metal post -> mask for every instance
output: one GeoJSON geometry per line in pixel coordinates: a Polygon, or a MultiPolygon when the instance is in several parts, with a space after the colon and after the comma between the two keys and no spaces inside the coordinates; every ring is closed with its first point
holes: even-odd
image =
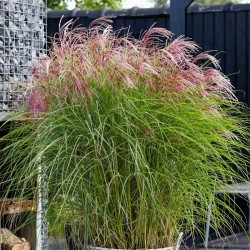
{"type": "Polygon", "coordinates": [[[181,35],[186,35],[186,11],[188,7],[194,0],[171,0],[170,3],[170,31],[174,33],[175,35],[175,37],[177,37],[181,35]]]}
{"type": "Polygon", "coordinates": [[[209,234],[210,229],[211,213],[212,203],[212,199],[210,197],[208,208],[207,222],[206,227],[205,242],[205,248],[206,250],[208,246],[209,234]]]}
{"type": "Polygon", "coordinates": [[[250,237],[250,193],[246,194],[248,195],[248,234],[250,237]]]}
{"type": "Polygon", "coordinates": [[[38,196],[37,207],[36,228],[36,250],[46,250],[48,246],[48,223],[46,219],[47,207],[48,201],[48,197],[46,175],[46,167],[43,163],[42,165],[42,160],[41,158],[41,163],[39,166],[38,179],[37,184],[39,189],[38,196]]]}
{"type": "MultiPolygon", "coordinates": [[[[41,158],[41,163],[38,168],[38,178],[37,182],[38,188],[37,209],[36,220],[36,250],[47,250],[48,248],[48,223],[46,218],[47,214],[48,198],[47,179],[46,172],[46,166],[43,162],[43,158],[41,158]]],[[[45,34],[43,37],[45,40],[45,35],[47,34],[47,11],[46,7],[47,5],[47,0],[36,0],[40,5],[43,9],[43,15],[42,19],[40,23],[44,26],[44,30],[45,34]]],[[[46,55],[47,48],[48,47],[44,39],[44,43],[41,46],[42,51],[41,52],[39,58],[40,59],[46,55]]]]}

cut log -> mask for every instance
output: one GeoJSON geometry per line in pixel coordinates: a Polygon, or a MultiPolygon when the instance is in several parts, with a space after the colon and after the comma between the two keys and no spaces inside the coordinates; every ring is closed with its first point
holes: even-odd
{"type": "Polygon", "coordinates": [[[28,242],[23,238],[19,238],[15,235],[9,230],[6,228],[1,228],[0,231],[0,237],[1,245],[1,249],[6,250],[30,250],[30,246],[29,242],[28,242]]]}

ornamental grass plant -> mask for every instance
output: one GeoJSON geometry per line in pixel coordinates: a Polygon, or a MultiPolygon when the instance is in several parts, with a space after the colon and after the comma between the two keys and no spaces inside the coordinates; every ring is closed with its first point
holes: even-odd
{"type": "Polygon", "coordinates": [[[74,27],[72,21],[65,24],[53,41],[50,56],[40,61],[32,70],[34,81],[27,90],[22,111],[14,117],[10,131],[1,141],[6,146],[1,149],[1,182],[6,185],[6,196],[27,197],[37,199],[38,190],[37,179],[41,165],[46,175],[46,184],[49,200],[47,218],[52,231],[64,224],[70,224],[73,231],[83,230],[90,245],[122,249],[138,249],[161,248],[174,245],[179,232],[204,234],[204,230],[209,200],[213,200],[212,217],[212,226],[217,233],[222,233],[225,228],[231,229],[230,221],[233,215],[239,222],[241,219],[228,204],[229,196],[223,198],[213,195],[215,189],[223,185],[247,180],[247,172],[249,144],[249,131],[246,125],[248,117],[244,111],[245,107],[236,98],[230,80],[221,73],[219,63],[216,58],[206,53],[198,53],[199,48],[194,42],[182,36],[171,41],[172,34],[165,29],[152,26],[138,39],[133,38],[126,29],[113,31],[110,18],[102,17],[92,22],[88,28],[74,27]]]}

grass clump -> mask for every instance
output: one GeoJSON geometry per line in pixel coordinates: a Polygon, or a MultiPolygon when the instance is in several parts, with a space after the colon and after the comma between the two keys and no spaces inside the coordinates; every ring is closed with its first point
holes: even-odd
{"type": "MultiPolygon", "coordinates": [[[[36,199],[39,186],[36,182],[41,165],[46,174],[46,184],[49,197],[48,218],[51,230],[64,223],[72,225],[72,229],[76,231],[84,228],[85,235],[91,245],[122,249],[160,248],[173,245],[180,231],[190,234],[203,232],[202,225],[206,220],[209,199],[213,199],[212,227],[218,232],[222,226],[230,227],[228,220],[232,211],[225,201],[213,196],[213,191],[222,185],[246,180],[248,163],[246,154],[249,150],[249,131],[246,126],[247,116],[243,113],[244,105],[238,102],[228,79],[219,70],[219,62],[213,57],[205,53],[197,54],[198,49],[197,44],[181,36],[170,43],[172,34],[164,29],[152,27],[139,39],[134,39],[127,33],[122,36],[112,30],[111,19],[101,18],[94,21],[89,28],[71,28],[72,22],[66,24],[54,40],[50,55],[33,68],[34,82],[27,91],[24,103],[24,112],[18,115],[25,120],[14,122],[9,134],[0,140],[6,144],[1,150],[1,166],[6,170],[1,172],[1,181],[7,185],[7,197],[11,193],[19,197],[31,197],[36,199]]],[[[237,220],[241,218],[235,214],[237,220]]]]}

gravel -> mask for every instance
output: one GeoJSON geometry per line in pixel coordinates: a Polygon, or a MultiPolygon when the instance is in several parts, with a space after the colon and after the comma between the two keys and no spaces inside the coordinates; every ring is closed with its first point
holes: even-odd
{"type": "Polygon", "coordinates": [[[38,59],[45,54],[45,47],[46,43],[44,30],[46,15],[46,8],[43,0],[0,0],[0,111],[10,111],[16,109],[22,98],[20,94],[24,85],[29,84],[32,79],[30,75],[30,69],[38,59]]]}

